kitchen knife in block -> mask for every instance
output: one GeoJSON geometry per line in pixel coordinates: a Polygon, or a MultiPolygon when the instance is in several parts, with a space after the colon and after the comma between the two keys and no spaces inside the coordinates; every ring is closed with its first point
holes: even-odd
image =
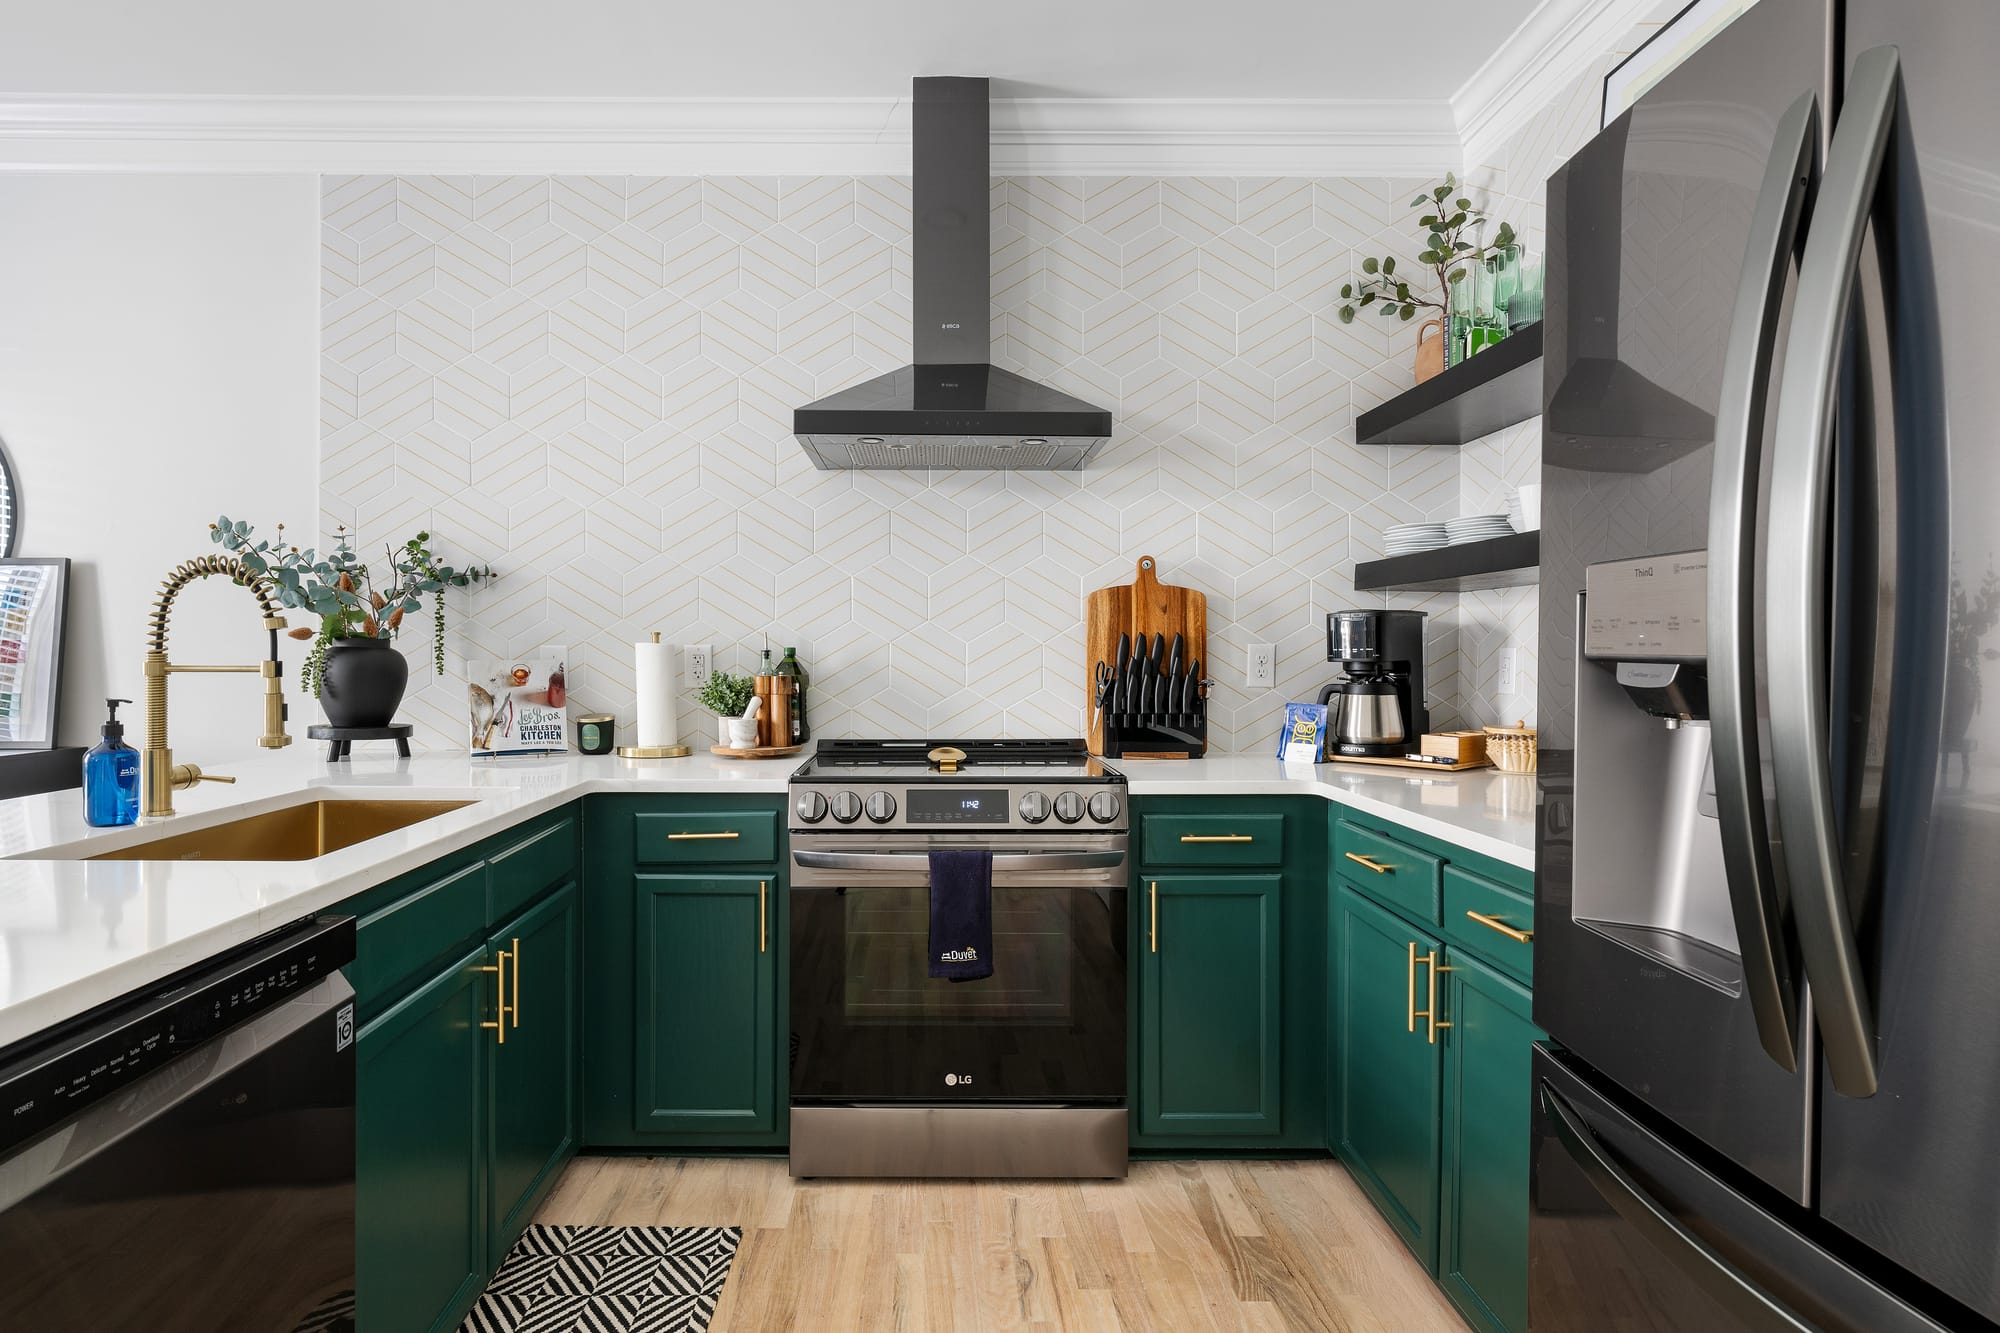
{"type": "MultiPolygon", "coordinates": [[[[1206,595],[1197,589],[1160,583],[1156,559],[1149,555],[1138,558],[1132,583],[1101,588],[1085,596],[1086,637],[1083,670],[1084,690],[1091,689],[1092,666],[1098,661],[1117,661],[1120,636],[1130,636],[1130,683],[1121,715],[1136,718],[1139,711],[1138,693],[1158,635],[1161,657],[1151,662],[1155,677],[1161,676],[1168,642],[1177,635],[1183,639],[1183,663],[1206,658],[1206,595]]],[[[1088,743],[1093,754],[1104,755],[1105,728],[1114,710],[1106,709],[1105,718],[1092,728],[1088,743]]],[[[1176,706],[1162,680],[1155,693],[1159,713],[1172,713],[1176,706]]],[[[1172,750],[1162,749],[1159,754],[1182,757],[1200,750],[1174,741],[1172,750]]],[[[1086,718],[1089,714],[1091,695],[1085,694],[1086,718]]],[[[1132,757],[1140,757],[1139,750],[1127,750],[1132,757]]]]}

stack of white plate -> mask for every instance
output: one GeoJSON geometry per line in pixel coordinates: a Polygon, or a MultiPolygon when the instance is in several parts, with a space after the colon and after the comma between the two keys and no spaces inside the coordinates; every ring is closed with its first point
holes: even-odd
{"type": "Polygon", "coordinates": [[[1448,520],[1444,526],[1449,543],[1455,545],[1491,539],[1512,534],[1514,530],[1506,514],[1492,514],[1460,517],[1448,520]]]}
{"type": "Polygon", "coordinates": [[[1385,530],[1385,554],[1393,556],[1435,549],[1448,545],[1449,539],[1446,523],[1409,523],[1393,525],[1385,530]]]}
{"type": "Polygon", "coordinates": [[[1518,489],[1510,488],[1507,495],[1507,516],[1510,526],[1519,533],[1527,530],[1521,497],[1518,489]]]}

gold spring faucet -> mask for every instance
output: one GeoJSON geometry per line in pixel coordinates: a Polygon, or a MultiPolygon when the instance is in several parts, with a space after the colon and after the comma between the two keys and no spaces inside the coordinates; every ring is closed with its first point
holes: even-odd
{"type": "Polygon", "coordinates": [[[197,765],[174,763],[168,740],[168,675],[175,672],[260,674],[264,683],[264,733],[258,740],[259,747],[276,749],[291,744],[285,726],[288,710],[283,698],[277,633],[286,628],[266,577],[252,574],[236,557],[202,556],[176,566],[164,581],[151,612],[145,663],[147,718],[146,738],[142,753],[142,815],[149,817],[174,815],[172,792],[202,781],[233,783],[235,778],[204,773],[197,765]],[[191,582],[218,573],[249,589],[257,600],[270,644],[269,659],[256,665],[184,665],[169,662],[166,652],[169,619],[175,599],[191,582]]]}

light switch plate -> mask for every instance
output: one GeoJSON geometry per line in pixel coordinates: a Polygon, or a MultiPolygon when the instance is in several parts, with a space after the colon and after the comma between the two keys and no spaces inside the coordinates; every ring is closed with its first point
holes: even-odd
{"type": "Polygon", "coordinates": [[[1275,682],[1275,654],[1274,645],[1267,643],[1252,643],[1247,646],[1246,675],[1246,686],[1252,688],[1271,688],[1275,682]]]}
{"type": "Polygon", "coordinates": [[[705,644],[691,644],[686,647],[686,675],[690,687],[697,690],[706,684],[713,670],[712,646],[705,644]]]}

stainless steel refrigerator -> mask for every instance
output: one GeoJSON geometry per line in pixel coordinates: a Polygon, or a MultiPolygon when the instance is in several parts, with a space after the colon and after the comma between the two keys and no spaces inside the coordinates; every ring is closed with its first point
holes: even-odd
{"type": "Polygon", "coordinates": [[[1759,0],[1549,179],[1540,681],[1540,829],[1535,1018],[1551,1040],[1536,1051],[1529,1322],[1534,1332],[1992,1329],[2000,1319],[2000,1048],[1983,979],[2000,964],[2000,681],[1990,709],[1982,693],[2000,663],[2000,4],[1992,0],[1759,0]]]}

